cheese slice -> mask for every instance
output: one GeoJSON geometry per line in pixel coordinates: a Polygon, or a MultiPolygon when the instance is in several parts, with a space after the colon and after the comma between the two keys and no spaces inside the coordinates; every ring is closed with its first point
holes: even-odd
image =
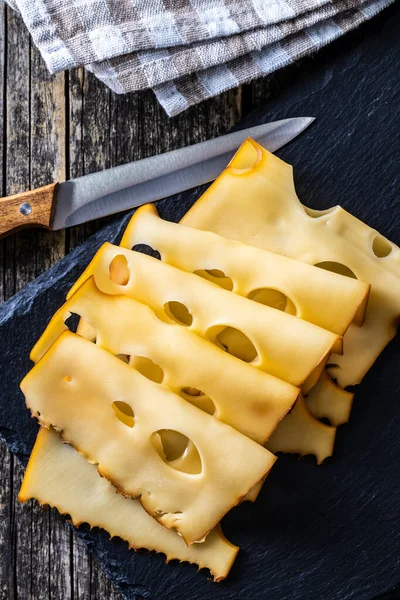
{"type": "MultiPolygon", "coordinates": [[[[216,417],[216,406],[209,396],[203,393],[197,388],[186,387],[180,390],[180,396],[187,400],[202,410],[216,417]]],[[[143,357],[140,357],[131,355],[126,362],[154,381],[156,381],[153,370],[146,373],[149,359],[144,358],[145,369],[143,369],[143,357]]],[[[81,317],[78,324],[77,333],[92,341],[96,341],[96,330],[81,317]]],[[[246,501],[255,502],[263,486],[264,479],[262,479],[242,498],[241,503],[246,501]]],[[[244,423],[242,421],[239,426],[234,427],[255,441],[262,443],[254,434],[254,423],[252,423],[251,430],[253,433],[250,432],[250,427],[246,432],[243,428],[244,423]]],[[[268,426],[272,431],[276,428],[277,423],[273,424],[272,415],[271,410],[268,413],[268,426]]],[[[231,423],[227,423],[231,410],[227,410],[223,419],[219,416],[220,420],[233,426],[233,418],[231,423]]],[[[241,404],[246,404],[247,393],[247,389],[240,388],[242,392],[241,404]]],[[[235,379],[230,379],[230,383],[235,382],[234,389],[238,389],[236,378],[237,376],[237,369],[235,369],[235,379]]],[[[222,367],[216,377],[218,379],[224,371],[222,367]]],[[[223,386],[225,397],[227,387],[223,386]]],[[[260,390],[264,399],[264,390],[260,390]]],[[[238,420],[238,416],[234,415],[235,420],[238,420]]],[[[128,355],[119,355],[120,358],[128,355]]],[[[236,365],[243,363],[240,360],[236,365]]],[[[320,424],[315,420],[316,426],[320,424]]],[[[201,339],[197,335],[195,339],[201,339]]],[[[297,393],[299,392],[298,388],[295,388],[297,393]]],[[[268,396],[270,402],[270,392],[268,396]]],[[[241,406],[241,411],[245,408],[241,406]]],[[[276,378],[277,381],[284,383],[276,378]]],[[[252,369],[253,373],[256,370],[252,369]]],[[[186,454],[186,458],[189,458],[186,454]]]]}
{"type": "Polygon", "coordinates": [[[213,529],[203,544],[195,544],[189,547],[179,535],[164,528],[145,511],[138,500],[123,497],[106,479],[100,476],[95,465],[91,464],[70,445],[62,443],[61,439],[53,429],[46,430],[42,428],[39,433],[27,467],[18,498],[23,504],[34,497],[40,504],[57,508],[60,513],[69,515],[74,525],[78,527],[81,523],[88,523],[92,527],[100,527],[107,531],[111,537],[119,537],[128,542],[130,548],[137,550],[143,548],[165,554],[167,562],[176,559],[196,564],[201,568],[209,568],[216,582],[226,578],[235,559],[239,549],[228,541],[223,534],[220,525],[213,529]]]}
{"type": "Polygon", "coordinates": [[[339,206],[323,211],[316,211],[301,205],[296,195],[293,179],[292,167],[270,153],[252,140],[247,140],[241,147],[229,166],[182,219],[183,225],[214,232],[223,236],[278,253],[322,268],[354,277],[372,285],[370,297],[363,326],[350,325],[344,339],[344,354],[332,356],[329,362],[333,365],[329,370],[341,387],[359,383],[388,342],[394,337],[400,311],[400,249],[377,232],[351,215],[339,206]]]}
{"type": "Polygon", "coordinates": [[[332,456],[336,433],[336,427],[330,426],[315,420],[307,408],[304,398],[300,395],[292,411],[279,425],[271,437],[267,444],[267,448],[272,452],[276,453],[281,452],[299,454],[302,456],[309,454],[315,455],[317,459],[317,463],[320,464],[328,457],[332,456]]]}
{"type": "Polygon", "coordinates": [[[284,311],[338,334],[343,335],[353,320],[360,325],[363,321],[369,293],[369,285],[280,255],[222,237],[213,233],[194,229],[183,225],[162,220],[159,216],[155,205],[149,204],[138,209],[132,218],[124,234],[120,246],[129,249],[140,244],[148,245],[160,253],[162,261],[189,272],[193,272],[241,295],[284,311]]]}
{"type": "Polygon", "coordinates": [[[126,296],[113,296],[100,292],[91,277],[73,294],[69,300],[54,316],[43,334],[31,352],[31,359],[37,363],[66,328],[65,322],[71,314],[76,314],[83,318],[80,323],[80,334],[91,339],[108,351],[126,361],[151,380],[164,384],[187,401],[262,444],[266,441],[284,416],[292,407],[299,393],[299,389],[232,356],[200,336],[177,324],[168,324],[160,320],[149,307],[126,296]]]}
{"type": "Polygon", "coordinates": [[[92,463],[98,464],[99,472],[125,494],[139,499],[145,510],[168,529],[174,529],[181,534],[187,544],[201,542],[232,506],[238,504],[251,488],[269,472],[276,458],[268,451],[242,434],[188,403],[164,386],[152,382],[117,358],[93,343],[69,331],[63,333],[20,384],[28,406],[44,427],[52,425],[61,432],[64,440],[70,443],[92,463]],[[180,455],[175,452],[180,439],[180,455]]]}
{"type": "Polygon", "coordinates": [[[316,382],[332,350],[341,347],[341,338],[335,334],[291,315],[231,293],[200,277],[183,271],[144,254],[117,247],[107,243],[102,246],[89,266],[69,293],[69,298],[89,277],[94,276],[95,284],[102,292],[113,295],[127,295],[151,307],[160,319],[170,323],[177,322],[264,371],[297,386],[304,384],[304,389],[310,389],[316,382]],[[237,348],[238,331],[241,344],[237,348]],[[230,339],[234,331],[233,344],[230,339]]]}
{"type": "Polygon", "coordinates": [[[308,408],[315,417],[328,419],[331,425],[338,426],[349,421],[354,395],[354,393],[344,390],[336,384],[325,370],[321,376],[319,381],[315,387],[311,390],[306,398],[306,403],[308,408]]]}

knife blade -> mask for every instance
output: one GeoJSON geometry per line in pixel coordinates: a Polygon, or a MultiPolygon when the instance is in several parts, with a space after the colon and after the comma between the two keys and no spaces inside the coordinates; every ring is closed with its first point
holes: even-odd
{"type": "Polygon", "coordinates": [[[60,184],[54,184],[25,193],[0,199],[0,236],[22,227],[31,226],[40,226],[55,230],[65,228],[129,209],[176,194],[214,180],[227,165],[242,142],[250,136],[272,152],[291,141],[309,126],[314,119],[309,116],[278,121],[249,128],[197,144],[64,182],[60,184]]]}

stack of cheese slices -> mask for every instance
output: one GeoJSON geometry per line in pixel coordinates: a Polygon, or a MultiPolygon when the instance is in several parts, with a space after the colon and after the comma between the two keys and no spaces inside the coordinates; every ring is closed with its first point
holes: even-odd
{"type": "Polygon", "coordinates": [[[120,246],[104,244],[70,292],[30,354],[35,365],[20,385],[29,408],[41,425],[19,496],[22,503],[32,497],[70,516],[74,524],[89,523],[127,541],[132,548],[145,548],[164,553],[168,559],[188,561],[209,569],[217,581],[226,577],[239,549],[223,536],[219,523],[225,513],[245,499],[255,501],[279,451],[315,455],[319,464],[332,453],[337,426],[348,421],[354,395],[344,388],[358,383],[395,333],[395,323],[400,311],[400,249],[339,207],[320,212],[303,207],[296,198],[291,167],[248,139],[222,174],[178,224],[163,221],[152,204],[138,210],[127,227],[120,246]],[[80,320],[75,333],[68,328],[73,314],[80,320]],[[137,251],[149,248],[154,256],[137,251]]]}

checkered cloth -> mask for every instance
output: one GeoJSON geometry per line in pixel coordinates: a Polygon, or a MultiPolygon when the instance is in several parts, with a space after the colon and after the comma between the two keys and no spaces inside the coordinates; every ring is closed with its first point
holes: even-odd
{"type": "Polygon", "coordinates": [[[6,0],[12,7],[20,12],[51,73],[83,64],[116,93],[123,93],[151,87],[167,113],[172,116],[203,100],[272,72],[318,49],[372,17],[395,0],[62,0],[6,0]]]}

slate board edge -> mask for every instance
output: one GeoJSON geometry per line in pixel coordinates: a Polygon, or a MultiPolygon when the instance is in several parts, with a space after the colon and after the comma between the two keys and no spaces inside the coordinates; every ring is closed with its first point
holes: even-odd
{"type": "MultiPolygon", "coordinates": [[[[63,267],[65,262],[69,257],[78,258],[83,255],[83,253],[86,249],[86,245],[93,242],[96,243],[102,239],[102,234],[107,231],[110,231],[110,237],[114,237],[111,235],[115,233],[115,227],[122,229],[123,225],[122,222],[117,225],[113,224],[102,230],[90,238],[84,245],[79,247],[72,253],[58,263],[53,268],[55,271],[55,277],[52,282],[52,286],[55,279],[61,276],[61,273],[57,270],[63,267]]],[[[5,306],[10,307],[11,314],[15,313],[22,302],[21,296],[29,290],[28,301],[29,299],[29,294],[32,301],[33,297],[33,287],[37,284],[41,282],[42,278],[47,276],[44,274],[29,286],[5,303],[0,309],[0,326],[6,318],[4,314],[2,319],[2,313],[5,306]]],[[[132,596],[129,591],[126,593],[131,595],[125,595],[124,587],[122,583],[116,583],[117,587],[119,588],[126,598],[135,598],[139,599],[145,597],[139,592],[132,596]]],[[[95,546],[87,541],[88,545],[92,545],[92,549],[97,554],[95,546]]],[[[249,119],[247,117],[242,124],[244,127],[249,119]]],[[[106,566],[106,571],[109,575],[113,574],[106,566]]],[[[79,532],[81,536],[85,537],[85,533],[79,532]]],[[[128,219],[130,216],[124,216],[123,219],[128,219]]],[[[398,588],[394,588],[394,592],[397,593],[398,588]]],[[[85,262],[87,259],[87,254],[85,257],[85,262]]],[[[382,597],[386,599],[386,594],[382,597]]],[[[395,598],[399,598],[398,594],[395,598]]],[[[258,112],[260,115],[260,111],[255,111],[258,112]]],[[[144,589],[144,593],[146,593],[144,589]]]]}

